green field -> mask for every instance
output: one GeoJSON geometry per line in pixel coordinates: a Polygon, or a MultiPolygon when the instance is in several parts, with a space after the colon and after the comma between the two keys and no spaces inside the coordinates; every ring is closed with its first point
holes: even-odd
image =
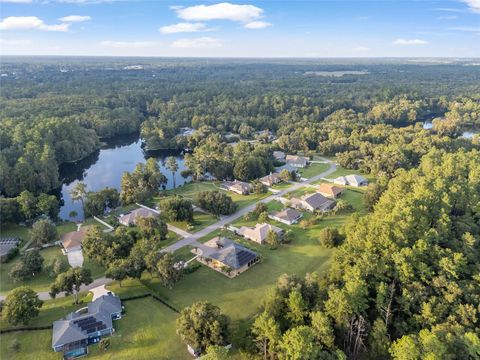
{"type": "Polygon", "coordinates": [[[250,205],[270,195],[270,193],[262,194],[240,195],[220,188],[220,183],[206,182],[192,182],[180,187],[175,188],[177,189],[168,190],[163,193],[166,195],[180,195],[190,199],[195,200],[196,193],[203,191],[223,191],[228,194],[237,205],[239,209],[250,205]]]}
{"type": "Polygon", "coordinates": [[[169,224],[191,233],[194,233],[218,221],[216,217],[210,214],[199,211],[194,211],[194,221],[191,227],[189,229],[189,224],[185,221],[175,221],[177,222],[168,221],[169,224]]]}
{"type": "Polygon", "coordinates": [[[318,175],[324,172],[330,168],[330,164],[320,163],[315,163],[303,168],[299,169],[299,172],[302,177],[306,178],[310,178],[314,176],[318,175]]]}
{"type": "MultiPolygon", "coordinates": [[[[16,287],[23,285],[28,286],[37,291],[45,291],[49,290],[50,284],[55,280],[44,271],[34,277],[33,279],[25,281],[21,283],[14,283],[8,274],[11,269],[16,263],[20,261],[20,257],[18,257],[6,264],[2,264],[0,268],[0,293],[5,293],[16,287]]],[[[49,264],[52,260],[57,258],[62,260],[63,262],[67,263],[67,257],[63,255],[59,246],[53,246],[55,247],[46,248],[39,251],[44,260],[44,267],[49,264]]],[[[94,278],[100,277],[104,275],[105,269],[89,259],[85,258],[85,261],[83,267],[90,269],[94,278]]]]}

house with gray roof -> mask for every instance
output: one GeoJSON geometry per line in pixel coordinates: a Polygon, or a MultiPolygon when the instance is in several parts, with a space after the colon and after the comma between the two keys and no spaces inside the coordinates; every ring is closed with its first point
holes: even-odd
{"type": "Polygon", "coordinates": [[[279,161],[283,161],[285,160],[285,156],[286,156],[284,152],[280,151],[273,151],[273,156],[275,159],[275,160],[279,161]]]}
{"type": "Polygon", "coordinates": [[[285,159],[287,163],[294,167],[299,168],[303,168],[307,166],[309,164],[310,160],[308,157],[306,157],[295,155],[286,155],[286,157],[285,159]]]}
{"type": "Polygon", "coordinates": [[[259,182],[269,187],[270,187],[281,182],[282,180],[280,177],[279,173],[272,173],[268,175],[261,178],[259,178],[259,182]]]}
{"type": "Polygon", "coordinates": [[[88,345],[98,343],[102,337],[110,335],[114,333],[113,320],[121,319],[122,313],[122,306],[120,298],[111,293],[98,298],[90,303],[85,307],[69,314],[64,318],[53,322],[52,347],[55,352],[63,352],[63,359],[72,359],[83,356],[88,355],[88,345]]]}
{"type": "Polygon", "coordinates": [[[227,190],[234,192],[240,195],[247,195],[251,193],[253,188],[251,184],[244,182],[236,180],[232,181],[234,182],[228,181],[223,182],[222,186],[227,190]]]}
{"type": "Polygon", "coordinates": [[[306,194],[300,198],[294,198],[290,199],[290,205],[295,208],[299,209],[303,209],[311,212],[318,211],[326,211],[331,209],[335,206],[335,201],[329,199],[322,195],[318,193],[314,193],[310,194],[306,194]]]}
{"type": "Polygon", "coordinates": [[[369,181],[365,178],[359,175],[354,174],[354,175],[341,176],[334,179],[333,181],[335,184],[352,186],[356,187],[367,186],[369,181]]]}
{"type": "Polygon", "coordinates": [[[303,215],[302,213],[294,209],[290,208],[287,208],[283,210],[269,215],[268,217],[273,220],[289,225],[292,225],[296,223],[300,220],[303,215]]]}
{"type": "Polygon", "coordinates": [[[266,223],[258,224],[254,227],[249,227],[243,226],[239,229],[238,234],[248,239],[256,242],[262,245],[266,240],[269,232],[272,231],[280,237],[283,235],[283,229],[273,225],[266,223]]]}
{"type": "Polygon", "coordinates": [[[298,172],[298,168],[291,165],[292,164],[287,163],[283,165],[279,167],[278,166],[275,170],[275,173],[279,173],[286,169],[288,171],[291,173],[293,172],[296,173],[298,172]]]}
{"type": "Polygon", "coordinates": [[[159,213],[156,212],[142,207],[136,209],[125,215],[120,216],[119,219],[119,223],[125,226],[132,226],[137,224],[138,219],[142,218],[151,217],[158,217],[159,213]]]}
{"type": "Polygon", "coordinates": [[[257,254],[251,250],[235,242],[228,238],[222,237],[215,237],[197,249],[198,255],[197,260],[213,269],[222,273],[229,277],[234,277],[247,270],[259,261],[259,258],[257,254]]]}

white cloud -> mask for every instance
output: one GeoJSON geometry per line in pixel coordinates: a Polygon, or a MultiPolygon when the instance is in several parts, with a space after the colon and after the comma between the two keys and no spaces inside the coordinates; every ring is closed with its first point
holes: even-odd
{"type": "Polygon", "coordinates": [[[217,38],[205,37],[198,38],[189,38],[191,39],[185,38],[174,41],[171,46],[175,48],[189,49],[193,48],[197,49],[202,48],[217,48],[222,46],[222,42],[217,38]]]}
{"type": "Polygon", "coordinates": [[[224,2],[212,5],[199,5],[187,7],[177,7],[173,8],[179,18],[190,21],[228,20],[246,23],[261,18],[264,10],[252,5],[241,5],[224,2]]]}
{"type": "Polygon", "coordinates": [[[105,47],[121,49],[127,49],[132,48],[134,49],[149,48],[161,46],[161,42],[147,41],[103,41],[99,44],[104,47],[105,47]]]}
{"type": "Polygon", "coordinates": [[[424,45],[429,43],[429,42],[424,40],[418,39],[397,39],[392,43],[395,45],[424,45]]]}
{"type": "Polygon", "coordinates": [[[159,31],[163,34],[183,33],[192,32],[196,32],[211,31],[215,29],[213,29],[207,28],[205,24],[203,23],[191,23],[181,22],[183,23],[179,23],[171,25],[164,26],[159,29],[159,31]]]}
{"type": "Polygon", "coordinates": [[[470,11],[474,12],[475,13],[479,13],[480,15],[480,0],[463,0],[461,1],[468,5],[470,11]]]}
{"type": "Polygon", "coordinates": [[[369,47],[363,46],[358,46],[353,48],[353,51],[358,52],[367,52],[371,50],[369,47]]]}
{"type": "Polygon", "coordinates": [[[260,29],[272,26],[272,24],[267,22],[261,21],[251,21],[253,22],[246,23],[244,26],[244,28],[251,29],[260,29]]]}
{"type": "Polygon", "coordinates": [[[70,22],[68,23],[75,22],[82,22],[86,21],[91,20],[91,17],[89,16],[75,15],[69,15],[71,16],[66,16],[58,19],[59,21],[66,22],[70,22]]]}
{"type": "Polygon", "coordinates": [[[33,16],[29,16],[21,17],[12,16],[4,19],[0,22],[0,30],[31,30],[54,31],[68,31],[70,23],[65,23],[53,25],[49,25],[45,24],[42,20],[37,17],[33,16]]]}
{"type": "Polygon", "coordinates": [[[440,20],[454,20],[458,18],[458,16],[453,15],[450,15],[446,16],[441,16],[436,19],[440,20]]]}

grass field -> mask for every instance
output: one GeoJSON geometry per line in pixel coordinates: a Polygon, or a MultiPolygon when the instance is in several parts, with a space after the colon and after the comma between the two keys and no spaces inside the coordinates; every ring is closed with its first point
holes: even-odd
{"type": "MultiPolygon", "coordinates": [[[[5,293],[16,287],[23,285],[28,286],[37,291],[45,291],[49,289],[50,285],[54,280],[46,271],[43,271],[32,279],[24,281],[20,283],[14,283],[8,274],[13,266],[21,260],[19,256],[12,261],[6,264],[2,264],[0,268],[0,293],[5,293]]],[[[50,263],[54,259],[59,259],[68,264],[67,257],[63,255],[59,246],[53,246],[55,247],[46,248],[39,251],[44,260],[44,267],[50,263]]],[[[84,267],[90,269],[94,278],[100,277],[104,275],[105,269],[94,262],[86,258],[84,263],[84,267]]]]}
{"type": "MultiPolygon", "coordinates": [[[[27,242],[30,238],[29,233],[31,227],[14,224],[5,224],[7,225],[2,225],[0,233],[2,237],[16,237],[22,240],[21,246],[27,242]]],[[[56,224],[57,232],[59,237],[68,232],[75,231],[76,229],[76,224],[72,222],[61,222],[56,224]]]]}
{"type": "Polygon", "coordinates": [[[206,227],[211,224],[212,224],[219,220],[214,216],[210,214],[199,211],[194,211],[194,220],[193,227],[189,228],[189,224],[185,221],[180,221],[174,222],[168,221],[168,223],[174,226],[189,232],[194,233],[206,227]]]}
{"type": "Polygon", "coordinates": [[[330,164],[320,163],[315,163],[303,168],[299,169],[299,172],[302,177],[306,178],[310,178],[319,174],[322,173],[330,168],[330,164]]]}
{"type": "Polygon", "coordinates": [[[256,202],[270,195],[270,193],[262,194],[241,195],[228,191],[224,190],[219,187],[220,183],[206,182],[192,182],[180,187],[178,187],[175,189],[165,191],[164,194],[169,195],[180,195],[194,200],[197,193],[203,191],[223,191],[228,194],[237,205],[239,209],[243,208],[256,202]]]}

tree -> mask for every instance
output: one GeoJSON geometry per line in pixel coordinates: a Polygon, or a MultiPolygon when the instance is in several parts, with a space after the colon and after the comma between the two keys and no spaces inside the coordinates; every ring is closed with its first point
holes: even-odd
{"type": "Polygon", "coordinates": [[[321,245],[326,247],[329,248],[335,247],[341,244],[343,240],[343,236],[339,233],[338,229],[334,227],[324,227],[320,232],[319,236],[319,240],[321,245]]]}
{"type": "Polygon", "coordinates": [[[122,287],[122,281],[126,279],[128,275],[127,274],[126,266],[125,265],[124,260],[117,260],[113,262],[112,262],[105,273],[106,278],[110,278],[119,282],[119,286],[122,287]]]}
{"type": "Polygon", "coordinates": [[[268,356],[272,357],[275,355],[277,347],[281,337],[280,327],[273,317],[270,316],[266,311],[257,316],[252,326],[252,333],[255,337],[256,342],[259,349],[262,353],[265,360],[268,356]]]}
{"type": "Polygon", "coordinates": [[[39,310],[43,305],[43,301],[39,300],[38,295],[31,289],[25,286],[22,286],[14,289],[7,294],[2,312],[9,323],[14,326],[18,324],[27,325],[30,321],[32,319],[38,316],[39,310]]]}
{"type": "Polygon", "coordinates": [[[85,211],[84,200],[87,192],[86,189],[86,184],[82,182],[77,182],[70,192],[70,195],[72,199],[72,201],[80,201],[82,205],[82,210],[85,211]]]}
{"type": "Polygon", "coordinates": [[[266,223],[268,220],[268,212],[263,212],[259,214],[258,219],[259,223],[266,223]]]}
{"type": "Polygon", "coordinates": [[[301,293],[298,289],[293,289],[289,294],[287,301],[287,306],[288,310],[287,313],[287,317],[292,325],[295,326],[304,325],[307,307],[301,293]]]}
{"type": "Polygon", "coordinates": [[[166,222],[159,217],[142,217],[137,220],[137,224],[143,236],[149,239],[156,241],[165,240],[168,234],[168,228],[166,222]]]}
{"type": "Polygon", "coordinates": [[[277,233],[271,230],[269,230],[267,234],[266,241],[267,244],[269,244],[271,249],[276,249],[280,243],[279,237],[277,233]]]}
{"type": "Polygon", "coordinates": [[[183,198],[177,195],[164,199],[159,202],[159,207],[166,218],[171,221],[186,221],[190,223],[193,222],[193,208],[192,201],[188,199],[183,198]]]}
{"type": "Polygon", "coordinates": [[[54,220],[58,217],[59,207],[59,202],[56,196],[54,195],[49,195],[42,193],[37,198],[37,210],[39,214],[42,214],[49,217],[54,220]]]}
{"type": "Polygon", "coordinates": [[[20,211],[25,219],[28,220],[32,220],[37,214],[37,200],[34,195],[30,192],[24,189],[16,199],[20,208],[20,211]]]}
{"type": "Polygon", "coordinates": [[[35,276],[41,272],[44,260],[40,254],[38,250],[32,250],[24,253],[20,260],[11,270],[9,274],[13,279],[15,281],[23,281],[27,279],[31,278],[35,276]]]}
{"type": "Polygon", "coordinates": [[[101,350],[105,351],[109,348],[110,344],[110,339],[106,338],[102,338],[99,342],[99,344],[98,345],[101,350]]]}
{"type": "Polygon", "coordinates": [[[260,203],[257,203],[253,211],[252,212],[257,219],[260,215],[261,214],[265,212],[268,213],[268,208],[266,204],[262,202],[258,202],[260,203]]]}
{"type": "Polygon", "coordinates": [[[230,358],[229,353],[229,349],[223,346],[213,345],[211,345],[207,347],[205,355],[201,356],[202,360],[229,360],[230,358]]]}
{"type": "Polygon", "coordinates": [[[149,158],[145,164],[142,163],[138,164],[132,173],[126,172],[123,175],[121,181],[121,189],[120,198],[124,204],[128,204],[136,202],[141,202],[147,199],[156,193],[159,189],[161,185],[167,183],[167,179],[164,174],[161,173],[159,165],[154,158],[149,158]]]}
{"type": "Polygon", "coordinates": [[[236,205],[233,201],[232,198],[223,192],[215,191],[205,191],[197,193],[197,199],[196,201],[201,208],[215,215],[228,215],[233,213],[236,209],[236,205]]]}
{"type": "Polygon", "coordinates": [[[223,345],[227,342],[228,334],[228,326],[229,320],[227,316],[223,315],[218,307],[208,302],[197,302],[182,310],[179,317],[176,322],[177,332],[185,343],[191,346],[195,349],[204,350],[211,345],[223,345]]]}
{"type": "Polygon", "coordinates": [[[50,278],[51,277],[55,277],[59,275],[59,274],[68,270],[68,265],[63,259],[59,258],[54,258],[56,259],[52,259],[48,265],[46,270],[48,270],[50,278]]]}
{"type": "Polygon", "coordinates": [[[314,332],[317,343],[321,344],[322,348],[330,350],[334,350],[335,346],[335,337],[332,325],[330,320],[324,312],[316,311],[310,314],[311,320],[311,326],[314,332]]]}
{"type": "Polygon", "coordinates": [[[51,297],[54,298],[59,292],[64,292],[68,295],[73,294],[75,304],[78,304],[78,294],[82,285],[88,285],[93,282],[93,279],[90,270],[85,268],[75,267],[76,268],[71,268],[65,272],[58,275],[54,283],[51,285],[50,292],[51,297]]]}
{"type": "Polygon", "coordinates": [[[35,245],[39,247],[44,244],[50,243],[54,241],[58,238],[57,230],[55,224],[51,220],[47,219],[40,219],[34,223],[30,232],[30,238],[35,245]]]}
{"type": "Polygon", "coordinates": [[[317,360],[321,351],[321,347],[315,342],[315,337],[314,332],[310,327],[302,325],[288,330],[283,336],[279,345],[280,350],[279,355],[279,359],[284,360],[317,360]]]}
{"type": "Polygon", "coordinates": [[[160,258],[157,263],[157,270],[161,284],[166,287],[170,289],[180,280],[183,274],[183,268],[175,268],[175,259],[171,253],[164,253],[160,258]]]}
{"type": "Polygon", "coordinates": [[[175,175],[178,170],[178,163],[175,157],[171,156],[169,156],[166,160],[166,168],[172,172],[173,186],[175,189],[176,185],[175,175]]]}
{"type": "Polygon", "coordinates": [[[295,180],[291,172],[286,169],[284,169],[279,173],[279,177],[284,181],[287,182],[293,180],[295,180]]]}
{"type": "Polygon", "coordinates": [[[118,192],[115,188],[108,188],[108,187],[104,189],[97,192],[88,192],[85,197],[84,206],[84,211],[87,216],[96,216],[103,215],[107,209],[112,209],[118,207],[120,200],[120,196],[118,192]]]}

